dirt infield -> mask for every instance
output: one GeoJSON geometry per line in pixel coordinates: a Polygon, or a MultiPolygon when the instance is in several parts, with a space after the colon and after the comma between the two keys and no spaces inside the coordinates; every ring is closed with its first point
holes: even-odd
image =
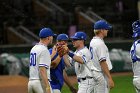
{"type": "MultiPolygon", "coordinates": [[[[0,93],[27,93],[27,89],[28,79],[27,77],[19,76],[0,76],[0,93]]],[[[132,75],[132,72],[124,72],[122,73],[112,73],[112,76],[119,76],[128,75],[132,75]]],[[[71,80],[72,84],[73,84],[77,83],[77,79],[76,76],[70,76],[69,79],[71,80]]]]}
{"type": "Polygon", "coordinates": [[[27,93],[27,88],[28,78],[27,77],[19,76],[0,76],[0,93],[27,93]]]}

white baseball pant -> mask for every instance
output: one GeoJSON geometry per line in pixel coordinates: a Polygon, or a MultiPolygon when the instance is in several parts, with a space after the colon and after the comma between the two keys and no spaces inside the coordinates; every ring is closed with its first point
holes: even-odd
{"type": "Polygon", "coordinates": [[[94,89],[94,93],[109,93],[109,90],[111,89],[109,89],[107,81],[108,81],[107,78],[108,77],[105,77],[103,73],[100,71],[93,71],[93,75],[95,82],[94,89]]]}
{"type": "MultiPolygon", "coordinates": [[[[28,85],[28,93],[45,93],[42,86],[41,81],[38,79],[34,80],[29,80],[28,85]]],[[[51,88],[51,93],[53,93],[51,87],[50,90],[51,88]]]]}
{"type": "Polygon", "coordinates": [[[60,93],[62,92],[58,89],[53,89],[53,93],[60,93]]]}
{"type": "Polygon", "coordinates": [[[94,93],[94,79],[92,78],[87,78],[84,80],[80,79],[78,83],[78,92],[76,93],[94,93]]]}
{"type": "Polygon", "coordinates": [[[140,93],[140,77],[134,77],[133,80],[133,84],[135,88],[136,92],[136,93],[140,93]]]}

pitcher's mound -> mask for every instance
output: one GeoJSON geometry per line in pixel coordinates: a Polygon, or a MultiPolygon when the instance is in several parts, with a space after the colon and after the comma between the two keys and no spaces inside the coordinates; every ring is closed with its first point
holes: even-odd
{"type": "Polygon", "coordinates": [[[28,78],[23,76],[0,76],[0,93],[27,93],[27,90],[28,78]]]}

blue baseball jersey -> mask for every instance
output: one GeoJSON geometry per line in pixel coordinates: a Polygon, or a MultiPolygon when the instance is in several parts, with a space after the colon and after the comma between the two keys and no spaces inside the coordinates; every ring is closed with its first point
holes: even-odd
{"type": "MultiPolygon", "coordinates": [[[[60,63],[58,65],[55,69],[51,68],[50,70],[50,74],[51,80],[50,82],[52,89],[57,89],[61,90],[64,82],[63,73],[64,68],[65,68],[64,60],[65,59],[61,58],[60,63]]],[[[56,55],[52,58],[52,62],[55,58],[56,60],[56,58],[58,55],[58,54],[57,52],[56,55]]],[[[53,48],[49,49],[50,54],[52,54],[52,49],[53,48]]]]}

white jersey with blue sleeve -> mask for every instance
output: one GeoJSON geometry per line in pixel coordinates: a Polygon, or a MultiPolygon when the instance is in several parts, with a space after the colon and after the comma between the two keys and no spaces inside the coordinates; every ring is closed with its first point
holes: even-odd
{"type": "Polygon", "coordinates": [[[42,44],[38,44],[36,45],[31,49],[30,54],[30,62],[29,75],[29,79],[40,79],[39,67],[43,66],[46,67],[47,71],[48,79],[50,79],[50,69],[51,59],[50,54],[48,50],[47,46],[46,46],[42,44]]]}
{"type": "Polygon", "coordinates": [[[79,78],[92,77],[93,77],[90,71],[85,65],[86,64],[90,69],[93,63],[91,60],[91,54],[87,47],[85,47],[79,50],[74,52],[75,55],[82,57],[82,58],[84,62],[84,64],[81,64],[77,62],[75,62],[75,71],[78,79],[79,78]]]}
{"type": "Polygon", "coordinates": [[[132,61],[132,67],[134,75],[134,77],[140,77],[140,40],[138,40],[134,42],[131,48],[130,53],[132,61]]]}
{"type": "Polygon", "coordinates": [[[108,49],[103,40],[104,39],[102,39],[99,37],[93,37],[93,38],[90,43],[90,46],[89,46],[92,57],[92,58],[95,68],[92,69],[99,71],[103,71],[101,69],[100,63],[102,60],[106,60],[106,62],[110,71],[112,69],[112,65],[110,60],[109,53],[108,49]]]}

